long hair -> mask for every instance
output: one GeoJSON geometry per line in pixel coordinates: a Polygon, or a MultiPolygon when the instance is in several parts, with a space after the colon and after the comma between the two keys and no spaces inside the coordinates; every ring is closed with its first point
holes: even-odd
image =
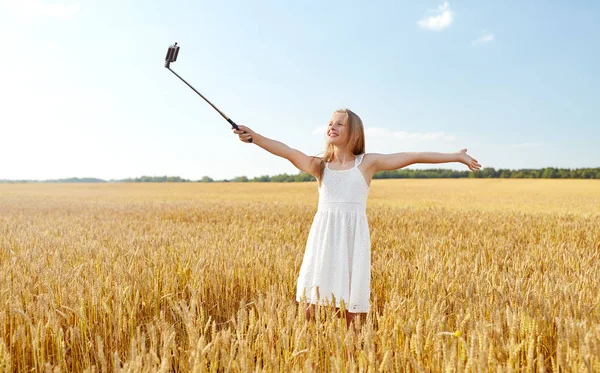
{"type": "MultiPolygon", "coordinates": [[[[356,156],[365,153],[365,141],[363,124],[361,118],[351,110],[346,108],[347,109],[338,109],[333,113],[345,113],[346,115],[343,124],[349,128],[349,137],[345,146],[349,147],[352,153],[356,156]]],[[[315,158],[320,159],[318,166],[318,176],[317,181],[319,185],[322,179],[325,167],[325,163],[333,161],[335,156],[334,149],[334,145],[328,142],[327,144],[322,158],[314,157],[315,158]]]]}

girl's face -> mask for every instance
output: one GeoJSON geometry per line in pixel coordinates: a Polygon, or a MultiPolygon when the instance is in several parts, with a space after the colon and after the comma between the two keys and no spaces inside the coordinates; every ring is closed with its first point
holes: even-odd
{"type": "Polygon", "coordinates": [[[341,146],[345,145],[348,139],[349,135],[349,129],[345,122],[347,114],[338,112],[335,112],[331,118],[328,125],[326,134],[326,138],[327,142],[337,146],[341,146]]]}

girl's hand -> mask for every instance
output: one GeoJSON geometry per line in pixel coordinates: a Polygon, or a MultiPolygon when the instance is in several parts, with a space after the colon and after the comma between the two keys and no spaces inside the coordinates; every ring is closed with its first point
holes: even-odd
{"type": "Polygon", "coordinates": [[[471,171],[475,171],[480,170],[481,166],[476,159],[473,158],[466,153],[468,149],[463,149],[458,152],[459,156],[460,162],[466,165],[471,171]]]}
{"type": "Polygon", "coordinates": [[[249,143],[249,139],[252,137],[254,142],[257,136],[258,138],[257,134],[248,127],[242,125],[238,125],[239,131],[234,128],[232,128],[234,134],[238,134],[239,135],[239,139],[243,142],[249,143]]]}

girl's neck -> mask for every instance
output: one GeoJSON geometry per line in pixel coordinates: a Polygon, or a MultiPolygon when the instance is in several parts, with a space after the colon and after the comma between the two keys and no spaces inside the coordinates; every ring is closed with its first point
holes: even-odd
{"type": "Polygon", "coordinates": [[[335,147],[333,160],[337,163],[344,165],[349,163],[353,161],[355,158],[355,156],[351,151],[347,150],[343,150],[336,148],[335,147]]]}

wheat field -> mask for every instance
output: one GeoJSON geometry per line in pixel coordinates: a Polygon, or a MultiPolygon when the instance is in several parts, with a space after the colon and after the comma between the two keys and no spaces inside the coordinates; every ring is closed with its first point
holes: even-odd
{"type": "Polygon", "coordinates": [[[372,246],[371,312],[348,327],[329,307],[320,308],[315,321],[306,322],[303,308],[295,302],[296,280],[318,197],[315,183],[71,184],[0,184],[0,371],[129,372],[305,371],[516,372],[600,371],[600,182],[591,180],[535,180],[459,179],[455,180],[373,180],[367,207],[372,246]]]}

